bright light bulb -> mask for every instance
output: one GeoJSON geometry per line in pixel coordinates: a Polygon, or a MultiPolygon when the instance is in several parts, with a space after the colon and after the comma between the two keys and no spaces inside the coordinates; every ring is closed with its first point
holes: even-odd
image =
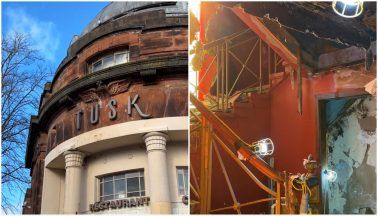
{"type": "Polygon", "coordinates": [[[332,170],[325,170],[324,173],[329,181],[331,182],[335,182],[337,178],[337,172],[336,172],[332,170]]]}
{"type": "Polygon", "coordinates": [[[271,139],[267,138],[260,140],[251,144],[250,147],[251,149],[256,155],[261,156],[272,155],[274,151],[274,145],[271,139]]]}
{"type": "Polygon", "coordinates": [[[266,143],[265,142],[261,144],[260,145],[260,150],[261,154],[266,154],[268,151],[268,147],[266,143]]]}
{"type": "Polygon", "coordinates": [[[347,5],[358,5],[359,3],[359,1],[344,0],[340,1],[347,5]]]}
{"type": "Polygon", "coordinates": [[[355,1],[349,0],[343,0],[339,1],[333,1],[332,6],[333,9],[336,14],[345,18],[353,18],[359,16],[363,11],[363,1],[359,0],[353,0],[355,1]]]}

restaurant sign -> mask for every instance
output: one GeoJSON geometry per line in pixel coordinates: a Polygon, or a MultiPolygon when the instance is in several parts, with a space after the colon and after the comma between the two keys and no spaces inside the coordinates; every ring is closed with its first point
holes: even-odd
{"type": "Polygon", "coordinates": [[[149,197],[138,197],[136,198],[132,198],[116,200],[102,201],[97,202],[93,204],[90,204],[90,210],[91,212],[95,212],[112,209],[117,209],[133,207],[137,207],[146,205],[147,206],[149,205],[150,199],[149,197]]]}

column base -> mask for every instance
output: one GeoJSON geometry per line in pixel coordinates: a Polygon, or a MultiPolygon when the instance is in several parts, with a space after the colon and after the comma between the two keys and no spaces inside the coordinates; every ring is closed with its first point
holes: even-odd
{"type": "Polygon", "coordinates": [[[172,210],[171,203],[169,202],[154,202],[150,204],[151,213],[154,214],[172,214],[172,210]]]}

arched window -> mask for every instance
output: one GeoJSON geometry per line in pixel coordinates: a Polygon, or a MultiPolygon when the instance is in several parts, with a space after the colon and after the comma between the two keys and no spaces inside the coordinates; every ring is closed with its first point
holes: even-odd
{"type": "Polygon", "coordinates": [[[122,50],[124,51],[119,51],[106,56],[102,57],[96,61],[93,62],[90,66],[90,72],[94,72],[107,68],[117,65],[122,64],[129,62],[129,50],[122,50]]]}

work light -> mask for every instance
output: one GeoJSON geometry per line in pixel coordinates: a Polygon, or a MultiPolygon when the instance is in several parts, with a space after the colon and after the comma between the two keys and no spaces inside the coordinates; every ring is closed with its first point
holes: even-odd
{"type": "Polygon", "coordinates": [[[340,16],[347,18],[353,18],[359,16],[363,11],[363,1],[359,0],[343,0],[341,1],[333,1],[332,6],[334,12],[340,16]]]}
{"type": "Polygon", "coordinates": [[[337,172],[336,172],[332,170],[327,170],[327,168],[324,172],[325,175],[327,179],[331,182],[335,182],[337,178],[337,172]]]}
{"type": "Polygon", "coordinates": [[[274,151],[274,145],[271,139],[270,138],[266,138],[261,140],[260,140],[249,145],[250,148],[256,155],[261,156],[272,155],[274,151]]]}

